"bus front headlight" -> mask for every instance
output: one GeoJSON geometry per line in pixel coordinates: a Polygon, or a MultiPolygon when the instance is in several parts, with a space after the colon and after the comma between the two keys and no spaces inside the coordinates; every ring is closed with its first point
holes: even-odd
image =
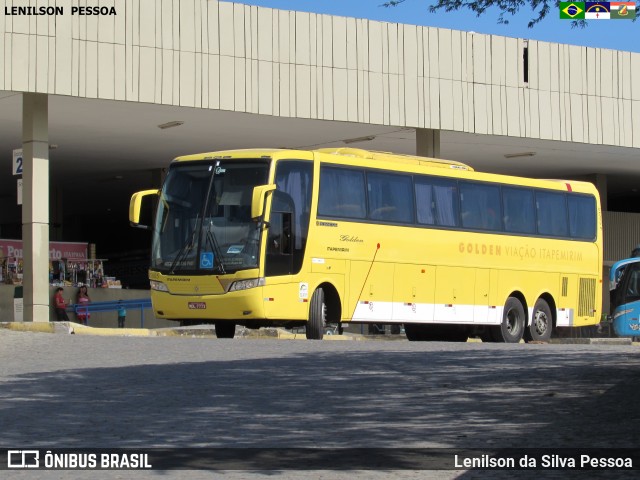
{"type": "Polygon", "coordinates": [[[151,290],[154,290],[164,292],[169,292],[168,286],[162,282],[151,280],[150,282],[150,286],[151,290]]]}
{"type": "Polygon", "coordinates": [[[229,288],[229,292],[244,290],[254,288],[260,286],[265,286],[265,281],[264,277],[260,277],[260,278],[241,280],[233,282],[229,288]]]}

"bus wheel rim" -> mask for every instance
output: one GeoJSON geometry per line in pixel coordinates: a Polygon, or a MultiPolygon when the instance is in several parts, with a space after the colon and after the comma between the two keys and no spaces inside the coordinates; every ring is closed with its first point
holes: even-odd
{"type": "Polygon", "coordinates": [[[535,315],[534,320],[534,327],[537,334],[541,336],[545,334],[547,330],[548,326],[548,319],[546,314],[542,311],[538,311],[535,315]]]}
{"type": "Polygon", "coordinates": [[[519,317],[518,313],[514,308],[508,312],[507,317],[507,329],[510,335],[514,335],[518,334],[519,329],[518,324],[518,317],[519,317]]]}

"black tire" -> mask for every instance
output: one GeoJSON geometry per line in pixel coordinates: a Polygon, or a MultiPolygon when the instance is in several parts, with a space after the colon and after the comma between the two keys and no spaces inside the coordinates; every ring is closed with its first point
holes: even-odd
{"type": "Polygon", "coordinates": [[[405,334],[409,341],[424,341],[425,337],[424,333],[425,327],[424,325],[414,324],[404,324],[405,334]]]}
{"type": "Polygon", "coordinates": [[[306,338],[312,340],[322,340],[323,338],[326,319],[326,308],[324,291],[321,287],[315,290],[312,296],[309,309],[309,317],[306,326],[306,338]]]}
{"type": "Polygon", "coordinates": [[[494,327],[493,334],[494,341],[502,343],[517,343],[523,338],[525,327],[525,313],[522,303],[516,297],[509,297],[504,307],[502,323],[499,327],[494,327]]]}
{"type": "Polygon", "coordinates": [[[551,337],[553,326],[553,319],[550,307],[544,299],[539,299],[536,303],[534,307],[533,313],[529,327],[525,329],[524,338],[526,342],[538,341],[543,342],[547,342],[551,337]]]}
{"type": "Polygon", "coordinates": [[[234,338],[236,325],[235,322],[226,321],[224,322],[215,322],[215,332],[217,338],[234,338]]]}

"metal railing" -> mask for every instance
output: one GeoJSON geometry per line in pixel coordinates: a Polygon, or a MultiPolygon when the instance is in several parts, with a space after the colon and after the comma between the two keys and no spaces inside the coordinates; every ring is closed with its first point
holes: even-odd
{"type": "Polygon", "coordinates": [[[144,328],[144,309],[152,309],[151,300],[149,299],[129,299],[127,300],[122,300],[98,302],[84,303],[74,304],[67,307],[67,311],[76,313],[76,315],[85,316],[88,324],[89,313],[96,312],[116,312],[123,307],[127,310],[140,310],[140,328],[144,328]]]}

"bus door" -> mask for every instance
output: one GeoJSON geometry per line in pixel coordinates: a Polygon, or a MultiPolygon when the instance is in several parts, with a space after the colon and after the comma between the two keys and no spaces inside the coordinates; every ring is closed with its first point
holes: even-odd
{"type": "Polygon", "coordinates": [[[612,267],[610,277],[611,281],[609,285],[614,287],[611,291],[611,309],[613,320],[613,326],[615,333],[619,336],[625,336],[629,337],[640,336],[640,257],[629,263],[620,262],[612,267]]]}
{"type": "Polygon", "coordinates": [[[294,278],[301,272],[308,234],[313,172],[313,162],[293,160],[281,160],[277,165],[275,179],[277,189],[273,191],[266,235],[264,271],[266,282],[264,289],[265,297],[265,312],[268,319],[295,319],[306,318],[308,305],[307,301],[312,295],[304,279],[294,278]]]}

